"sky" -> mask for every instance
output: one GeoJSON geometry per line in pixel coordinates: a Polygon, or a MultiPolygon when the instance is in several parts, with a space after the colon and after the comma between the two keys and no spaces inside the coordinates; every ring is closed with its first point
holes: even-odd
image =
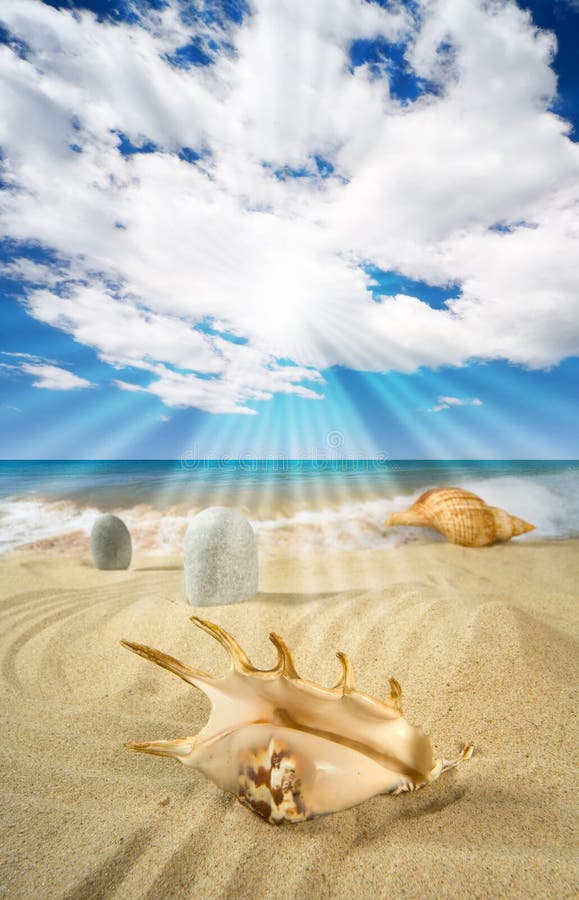
{"type": "Polygon", "coordinates": [[[517,459],[577,457],[579,358],[579,0],[391,0],[193,0],[87,0],[83,2],[0,0],[0,458],[336,457],[517,459]]]}

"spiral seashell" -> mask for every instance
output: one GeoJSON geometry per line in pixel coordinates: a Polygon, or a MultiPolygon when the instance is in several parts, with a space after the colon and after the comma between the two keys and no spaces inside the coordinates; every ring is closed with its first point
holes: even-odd
{"type": "Polygon", "coordinates": [[[383,702],[355,689],[352,663],[345,653],[337,652],[342,671],[335,685],[329,689],[299,677],[287,643],[275,632],[269,635],[279,658],[271,670],[257,670],[234,638],[219,626],[194,616],[192,621],[221,644],[230,656],[230,671],[220,679],[190,667],[164,653],[141,644],[121,640],[123,646],[162,667],[204,692],[212,703],[210,719],[199,734],[181,739],[127,743],[128,749],[174,759],[197,770],[272,824],[295,823],[351,807],[379,794],[396,794],[421,788],[472,755],[473,744],[465,744],[457,758],[446,761],[435,752],[431,738],[420,729],[410,725],[402,716],[400,683],[391,677],[389,695],[383,702]]]}
{"type": "Polygon", "coordinates": [[[385,524],[389,526],[402,525],[426,527],[435,529],[453,543],[470,547],[480,547],[506,541],[513,537],[533,530],[535,526],[499,508],[490,506],[474,493],[460,488],[444,487],[429,490],[422,494],[408,510],[391,515],[385,524]]]}

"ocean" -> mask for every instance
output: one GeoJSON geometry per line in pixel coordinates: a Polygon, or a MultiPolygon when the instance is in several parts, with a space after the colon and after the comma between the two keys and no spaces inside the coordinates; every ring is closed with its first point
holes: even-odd
{"type": "Polygon", "coordinates": [[[463,487],[537,526],[535,531],[518,538],[516,542],[579,537],[579,461],[511,461],[257,460],[183,460],[173,461],[0,461],[0,551],[26,547],[63,552],[86,552],[93,521],[102,512],[113,512],[123,518],[131,532],[136,551],[166,554],[179,553],[188,519],[211,504],[235,507],[249,518],[257,534],[261,552],[303,553],[310,548],[349,549],[392,547],[427,536],[431,540],[441,539],[435,533],[416,528],[384,529],[384,521],[393,511],[406,508],[425,489],[446,485],[463,487]]]}

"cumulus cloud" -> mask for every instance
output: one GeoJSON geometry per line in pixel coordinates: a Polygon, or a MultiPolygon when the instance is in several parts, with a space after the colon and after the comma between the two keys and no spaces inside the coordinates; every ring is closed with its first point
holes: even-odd
{"type": "Polygon", "coordinates": [[[427,410],[427,412],[439,412],[452,408],[450,407],[467,406],[483,406],[483,401],[478,398],[468,399],[459,398],[451,396],[439,396],[437,399],[437,404],[427,410]]]}
{"type": "Polygon", "coordinates": [[[579,226],[579,151],[569,137],[569,125],[551,111],[557,88],[552,66],[555,41],[510,0],[420,0],[411,11],[405,3],[386,8],[357,0],[336,0],[329,16],[323,0],[255,1],[241,24],[182,17],[176,4],[145,14],[135,24],[99,22],[90,12],[70,12],[27,0],[14,0],[0,10],[0,20],[15,40],[0,49],[0,142],[4,154],[3,233],[13,241],[36,242],[52,251],[54,263],[31,262],[23,251],[6,273],[29,283],[26,306],[30,315],[73,336],[119,369],[141,369],[148,381],[134,385],[128,372],[117,383],[125,389],[146,390],[170,405],[252,414],[251,403],[281,392],[319,399],[323,370],[336,364],[363,370],[411,372],[421,366],[462,365],[471,359],[503,359],[528,367],[548,367],[579,351],[579,272],[574,262],[579,226]],[[409,294],[378,295],[367,272],[370,265],[436,285],[459,284],[459,295],[438,309],[409,294]],[[416,100],[398,97],[393,58],[356,66],[350,51],[357,41],[376,41],[397,51],[405,77],[415,80],[416,100]],[[180,49],[195,43],[214,59],[211,65],[177,67],[180,49]],[[123,145],[147,151],[122,154],[123,145]]]}

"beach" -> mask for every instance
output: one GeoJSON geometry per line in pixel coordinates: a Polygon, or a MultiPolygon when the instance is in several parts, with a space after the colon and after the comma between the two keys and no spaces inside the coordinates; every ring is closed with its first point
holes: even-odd
{"type": "Polygon", "coordinates": [[[0,900],[579,900],[579,421],[577,410],[579,375],[579,0],[284,0],[0,0],[0,312],[0,900]]]}
{"type": "Polygon", "coordinates": [[[310,553],[265,555],[261,561],[259,594],[244,603],[203,608],[186,605],[181,557],[137,554],[128,571],[98,571],[82,548],[76,555],[15,551],[0,556],[2,700],[2,897],[130,898],[495,897],[572,897],[577,889],[575,686],[577,682],[577,586],[579,582],[579,540],[521,540],[476,551],[426,539],[391,549],[335,550],[315,547],[310,553]],[[357,807],[298,825],[271,826],[195,772],[173,761],[127,752],[124,742],[195,735],[208,719],[209,703],[202,693],[119,646],[120,638],[151,645],[207,672],[225,673],[224,650],[188,621],[194,613],[230,630],[257,666],[270,668],[276,655],[266,635],[273,629],[288,641],[300,675],[330,687],[339,675],[337,649],[350,654],[359,690],[386,697],[390,675],[400,680],[405,718],[430,733],[443,756],[452,757],[467,739],[476,745],[472,759],[420,791],[396,797],[379,796],[357,807]]]}

